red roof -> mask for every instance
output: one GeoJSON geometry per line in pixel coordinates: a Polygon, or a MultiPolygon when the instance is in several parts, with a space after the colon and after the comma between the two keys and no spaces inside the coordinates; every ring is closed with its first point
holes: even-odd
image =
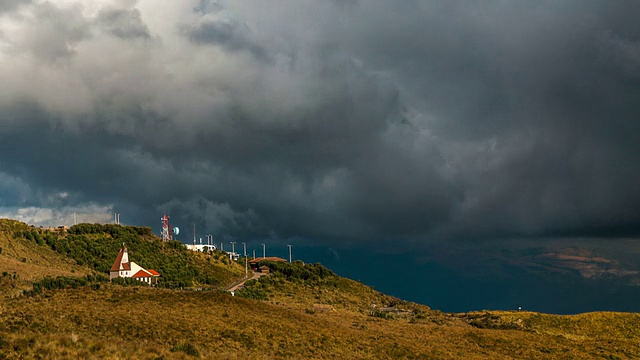
{"type": "Polygon", "coordinates": [[[143,269],[142,269],[137,272],[137,273],[132,276],[133,278],[150,277],[152,276],[152,274],[148,272],[143,269]]]}
{"type": "Polygon", "coordinates": [[[159,275],[161,274],[156,271],[152,269],[151,269],[147,270],[147,271],[154,276],[161,276],[159,275]]]}
{"type": "MultiPolygon", "coordinates": [[[[125,246],[123,246],[118,253],[116,258],[110,270],[111,271],[119,271],[122,260],[123,255],[127,250],[125,246]]],[[[123,263],[125,264],[122,264],[125,270],[130,270],[130,265],[127,263],[123,263]]]]}

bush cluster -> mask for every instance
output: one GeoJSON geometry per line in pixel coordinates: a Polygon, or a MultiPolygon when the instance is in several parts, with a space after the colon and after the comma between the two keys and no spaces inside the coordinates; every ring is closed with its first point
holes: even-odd
{"type": "Polygon", "coordinates": [[[235,292],[235,295],[244,298],[259,300],[267,300],[268,297],[261,283],[255,280],[250,280],[245,283],[243,287],[235,292]]]}
{"type": "Polygon", "coordinates": [[[71,288],[75,288],[83,286],[90,286],[95,289],[99,289],[99,284],[102,283],[108,282],[109,278],[102,275],[87,275],[84,277],[68,277],[60,276],[53,278],[48,276],[39,281],[32,283],[32,290],[26,290],[22,293],[27,296],[35,296],[41,294],[45,290],[49,290],[71,288]]]}
{"type": "Polygon", "coordinates": [[[124,278],[118,277],[111,280],[112,284],[120,285],[125,286],[149,286],[147,282],[137,280],[133,278],[124,278]]]}
{"type": "Polygon", "coordinates": [[[55,236],[52,235],[51,232],[39,229],[33,228],[29,228],[22,230],[18,230],[14,232],[14,237],[28,239],[26,240],[32,241],[41,246],[46,244],[51,245],[55,240],[55,236]]]}
{"type": "Polygon", "coordinates": [[[293,263],[279,262],[275,262],[266,260],[258,263],[258,267],[264,265],[268,266],[272,272],[277,276],[283,276],[288,280],[316,280],[324,279],[328,277],[335,276],[335,273],[325,267],[319,263],[313,264],[305,264],[301,261],[297,261],[293,263]]]}

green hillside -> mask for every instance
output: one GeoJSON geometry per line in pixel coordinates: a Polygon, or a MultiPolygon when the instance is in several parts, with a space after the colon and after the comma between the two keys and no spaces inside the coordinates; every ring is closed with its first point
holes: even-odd
{"type": "Polygon", "coordinates": [[[130,261],[136,262],[144,268],[157,270],[161,275],[160,282],[160,287],[176,288],[180,287],[203,286],[223,287],[244,275],[244,268],[231,261],[221,252],[215,252],[209,255],[186,250],[182,243],[177,241],[163,242],[147,227],[138,227],[114,225],[85,224],[70,227],[66,235],[56,237],[50,244],[51,248],[73,259],[80,265],[85,264],[99,273],[108,273],[120,248],[125,244],[128,249],[130,261]]]}
{"type": "Polygon", "coordinates": [[[186,250],[180,242],[175,241],[164,243],[147,227],[92,224],[81,224],[70,227],[66,232],[32,227],[14,220],[0,219],[0,242],[2,263],[7,272],[15,273],[18,278],[31,281],[41,279],[45,276],[81,276],[87,274],[100,274],[107,275],[121,246],[126,243],[130,259],[146,269],[154,269],[161,274],[159,286],[168,288],[201,287],[222,288],[244,276],[244,268],[228,259],[221,251],[208,254],[198,253],[186,250]],[[27,265],[15,264],[19,262],[27,265]]]}

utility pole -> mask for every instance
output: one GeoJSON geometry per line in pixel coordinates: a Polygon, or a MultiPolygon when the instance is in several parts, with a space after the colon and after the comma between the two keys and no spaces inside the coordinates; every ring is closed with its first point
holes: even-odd
{"type": "Polygon", "coordinates": [[[221,244],[221,246],[220,250],[223,251],[224,251],[223,246],[223,242],[221,242],[220,246],[221,244]]]}
{"type": "Polygon", "coordinates": [[[253,249],[253,259],[257,258],[256,257],[256,251],[257,250],[253,249]]]}
{"type": "Polygon", "coordinates": [[[293,262],[292,261],[292,257],[291,252],[292,247],[291,245],[287,245],[289,252],[289,263],[293,262]]]}
{"type": "Polygon", "coordinates": [[[235,243],[237,242],[230,242],[232,246],[232,256],[235,256],[235,243]]]}
{"type": "Polygon", "coordinates": [[[243,253],[245,258],[247,257],[246,244],[245,242],[241,243],[243,244],[243,253]]]}
{"type": "Polygon", "coordinates": [[[263,250],[263,258],[266,258],[266,248],[265,244],[262,244],[263,250]]]}

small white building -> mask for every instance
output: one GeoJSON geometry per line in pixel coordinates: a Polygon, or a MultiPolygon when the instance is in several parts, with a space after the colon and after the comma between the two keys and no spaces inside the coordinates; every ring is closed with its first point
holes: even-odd
{"type": "Polygon", "coordinates": [[[146,270],[134,262],[129,261],[127,248],[124,245],[120,250],[110,270],[110,280],[119,277],[126,278],[130,277],[140,281],[146,282],[150,285],[153,283],[157,283],[157,279],[161,275],[153,269],[146,270]]]}
{"type": "Polygon", "coordinates": [[[184,244],[185,248],[192,251],[205,252],[217,250],[215,245],[201,244],[184,244]]]}

